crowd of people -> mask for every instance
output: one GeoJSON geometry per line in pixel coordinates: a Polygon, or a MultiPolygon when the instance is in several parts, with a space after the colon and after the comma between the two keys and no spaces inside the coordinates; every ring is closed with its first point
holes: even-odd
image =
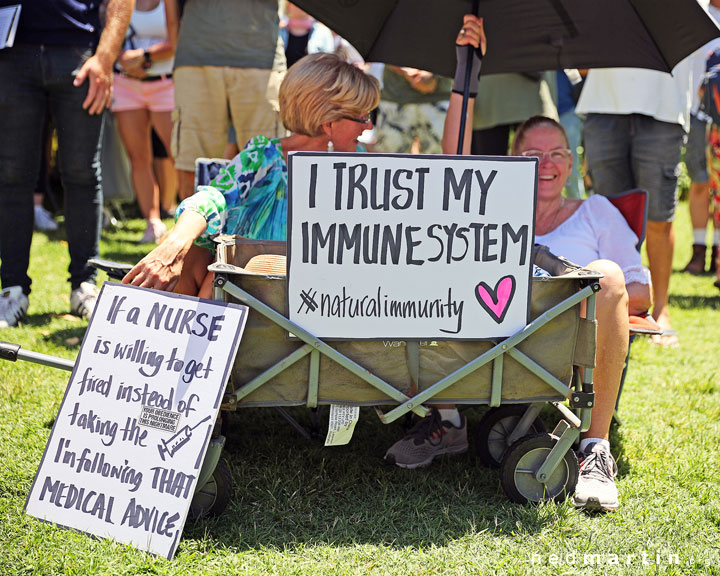
{"type": "MultiPolygon", "coordinates": [[[[294,151],[456,153],[466,66],[471,65],[469,123],[463,148],[465,154],[520,155],[539,159],[536,241],[573,261],[604,273],[598,298],[597,399],[591,426],[580,443],[581,473],[573,500],[578,507],[612,510],[619,506],[608,434],[627,351],[629,313],[651,312],[663,333],[653,337],[657,345],[678,345],[667,306],[674,245],[672,222],[677,204],[677,170],[688,130],[687,166],[692,180],[690,200],[694,234],[693,257],[685,270],[696,275],[705,271],[709,197],[720,197],[720,153],[708,169],[704,154],[718,129],[707,124],[690,95],[699,91],[697,67],[704,69],[708,47],[679,64],[673,74],[631,69],[590,70],[583,81],[577,71],[480,76],[486,43],[482,19],[467,14],[457,36],[458,73],[453,81],[416,68],[365,65],[351,46],[290,3],[281,23],[276,0],[106,0],[103,25],[97,2],[35,0],[23,3],[15,46],[0,51],[0,118],[6,133],[0,145],[0,329],[16,326],[28,310],[31,281],[27,274],[36,204],[34,200],[48,110],[57,132],[58,159],[65,198],[65,225],[70,255],[71,312],[89,318],[98,294],[90,259],[98,256],[102,203],[102,112],[110,106],[130,161],[132,186],[147,227],[140,242],[159,243],[123,280],[134,285],[209,297],[212,279],[206,270],[213,257],[211,238],[223,232],[261,239],[286,239],[287,153],[294,151]],[[635,187],[649,190],[647,249],[649,270],[642,266],[634,232],[606,198],[635,187]],[[232,161],[209,186],[194,187],[195,158],[230,156],[232,161]],[[174,165],[177,181],[153,165],[156,159],[174,165]],[[177,221],[168,233],[161,218],[175,211],[177,221]],[[588,179],[582,178],[581,136],[588,179]],[[595,193],[585,200],[585,183],[595,193]]],[[[407,469],[427,465],[440,456],[464,452],[468,445],[465,419],[454,407],[445,405],[388,450],[385,460],[407,469]]],[[[709,270],[716,272],[718,235],[716,230],[709,270]]]]}

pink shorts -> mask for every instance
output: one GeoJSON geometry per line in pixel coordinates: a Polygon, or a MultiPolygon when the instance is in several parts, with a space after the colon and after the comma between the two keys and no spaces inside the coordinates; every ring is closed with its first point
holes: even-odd
{"type": "Polygon", "coordinates": [[[150,81],[142,81],[127,77],[121,74],[114,74],[114,92],[111,110],[115,112],[146,109],[152,112],[172,112],[175,106],[174,97],[174,86],[172,78],[168,78],[150,81]]]}

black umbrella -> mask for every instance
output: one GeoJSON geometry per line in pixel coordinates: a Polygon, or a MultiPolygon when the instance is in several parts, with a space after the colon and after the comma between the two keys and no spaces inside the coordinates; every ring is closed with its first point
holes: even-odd
{"type": "MultiPolygon", "coordinates": [[[[695,0],[479,0],[479,16],[483,17],[488,44],[487,54],[483,62],[483,74],[553,70],[568,68],[633,67],[669,71],[682,59],[704,44],[720,35],[720,30],[695,0]]],[[[452,77],[455,70],[454,42],[464,14],[472,12],[472,0],[296,0],[296,4],[350,42],[366,60],[413,67],[452,77]]]]}
{"type": "MultiPolygon", "coordinates": [[[[475,13],[483,18],[488,47],[483,63],[483,74],[556,70],[572,68],[635,67],[669,72],[678,62],[720,34],[720,29],[695,0],[295,0],[296,4],[350,42],[366,60],[413,67],[452,77],[456,68],[455,39],[465,13],[475,13]]],[[[463,100],[458,143],[458,155],[462,151],[467,103],[467,88],[463,100]]]]}

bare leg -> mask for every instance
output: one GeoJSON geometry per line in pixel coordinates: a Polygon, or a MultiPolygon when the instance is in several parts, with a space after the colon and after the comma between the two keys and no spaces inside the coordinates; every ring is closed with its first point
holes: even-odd
{"type": "Polygon", "coordinates": [[[155,177],[158,183],[161,209],[169,212],[176,206],[178,190],[177,175],[171,159],[167,158],[153,158],[153,169],[155,177]]]}
{"type": "Polygon", "coordinates": [[[595,405],[593,409],[590,429],[583,435],[586,437],[608,439],[610,426],[615,407],[623,369],[628,350],[629,334],[628,311],[628,296],[622,271],[616,263],[606,260],[598,260],[588,264],[587,268],[601,272],[605,276],[600,282],[602,289],[597,293],[596,306],[598,325],[597,333],[596,366],[593,376],[595,393],[595,405]]]}
{"type": "Polygon", "coordinates": [[[183,170],[177,170],[179,189],[179,197],[180,201],[193,195],[195,191],[194,188],[194,172],[183,170]]]}
{"type": "Polygon", "coordinates": [[[690,187],[688,196],[691,221],[693,229],[706,229],[709,217],[709,201],[710,187],[709,182],[697,183],[699,182],[692,182],[690,187]]]}
{"type": "MultiPolygon", "coordinates": [[[[175,205],[177,192],[177,179],[174,168],[174,163],[172,157],[166,158],[158,158],[153,160],[154,172],[158,183],[159,193],[159,203],[162,208],[168,211],[175,205]]],[[[168,154],[171,149],[172,120],[170,112],[151,112],[150,115],[152,125],[162,142],[168,154]]]]}
{"type": "Polygon", "coordinates": [[[238,144],[235,142],[228,142],[225,147],[225,149],[223,154],[223,158],[231,160],[240,152],[238,144]]]}
{"type": "MultiPolygon", "coordinates": [[[[664,330],[671,330],[671,325],[668,304],[669,286],[672,269],[672,262],[674,250],[674,231],[671,222],[659,222],[647,221],[647,252],[653,287],[653,317],[664,330]]],[[[669,346],[677,345],[678,340],[675,334],[663,336],[653,336],[653,343],[669,346]]]]}
{"type": "Polygon", "coordinates": [[[131,166],[131,177],[140,209],[146,220],[159,219],[159,198],[152,170],[152,158],[150,134],[150,116],[147,110],[120,111],[115,113],[118,128],[130,160],[131,166]]]}

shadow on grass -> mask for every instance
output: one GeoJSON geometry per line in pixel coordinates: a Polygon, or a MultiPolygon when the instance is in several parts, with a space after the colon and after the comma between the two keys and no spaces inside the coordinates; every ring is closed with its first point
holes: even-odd
{"type": "MultiPolygon", "coordinates": [[[[352,441],[347,446],[323,447],[323,440],[305,441],[270,409],[243,409],[230,417],[228,439],[224,456],[231,468],[234,484],[233,497],[225,513],[216,519],[187,523],[184,538],[212,538],[220,546],[238,551],[268,547],[280,549],[328,544],[343,546],[366,544],[389,546],[393,548],[439,546],[482,531],[505,535],[534,534],[577,515],[568,502],[538,506],[523,506],[510,503],[500,486],[498,471],[484,468],[475,457],[472,442],[468,454],[436,461],[427,469],[407,470],[385,465],[382,458],[387,448],[404,433],[401,421],[384,427],[371,410],[363,410],[352,441]]],[[[309,420],[302,411],[292,412],[301,420],[309,420]]]]}
{"type": "Polygon", "coordinates": [[[620,422],[614,419],[611,424],[609,435],[610,442],[613,456],[614,456],[618,467],[618,472],[617,477],[622,478],[628,475],[632,472],[632,465],[626,454],[624,443],[624,438],[622,432],[622,417],[620,422]]]}
{"type": "Polygon", "coordinates": [[[79,353],[81,344],[87,328],[87,324],[83,324],[75,327],[65,328],[52,332],[47,339],[54,345],[59,347],[63,347],[69,350],[75,350],[79,353]]]}
{"type": "Polygon", "coordinates": [[[703,309],[703,308],[714,309],[720,309],[720,290],[716,295],[709,297],[693,295],[670,294],[669,299],[669,304],[673,307],[686,310],[703,309]]]}
{"type": "Polygon", "coordinates": [[[109,250],[103,251],[101,256],[103,259],[117,262],[130,264],[134,265],[152,250],[152,245],[137,245],[125,247],[122,251],[119,250],[115,251],[109,250]]]}

